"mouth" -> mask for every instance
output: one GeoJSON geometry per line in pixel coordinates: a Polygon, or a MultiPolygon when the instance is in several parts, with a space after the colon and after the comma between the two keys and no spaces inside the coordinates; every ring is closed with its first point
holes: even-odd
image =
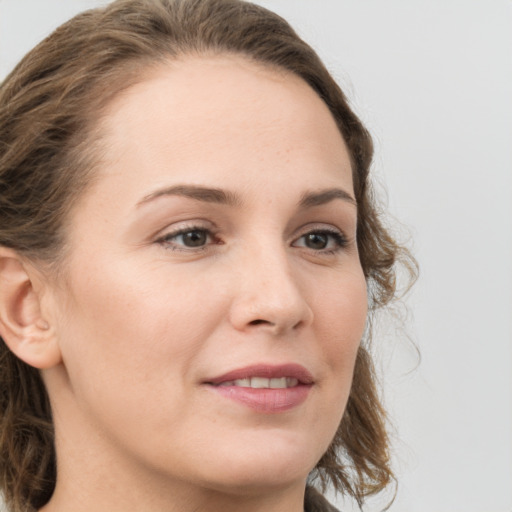
{"type": "Polygon", "coordinates": [[[256,389],[283,389],[295,387],[299,384],[299,380],[293,377],[280,377],[276,378],[256,377],[249,377],[247,378],[237,379],[230,381],[224,381],[219,384],[219,386],[232,386],[256,389]]]}
{"type": "Polygon", "coordinates": [[[313,377],[307,369],[300,365],[295,364],[279,365],[266,365],[262,364],[238,369],[208,380],[204,383],[218,395],[260,413],[277,413],[287,411],[300,405],[306,400],[314,383],[313,377]]]}
{"type": "Polygon", "coordinates": [[[294,387],[301,384],[306,385],[310,385],[314,383],[314,379],[312,375],[304,366],[293,363],[280,365],[262,364],[253,365],[231,371],[208,380],[207,383],[216,386],[232,386],[245,387],[259,389],[263,388],[280,389],[294,387]]]}

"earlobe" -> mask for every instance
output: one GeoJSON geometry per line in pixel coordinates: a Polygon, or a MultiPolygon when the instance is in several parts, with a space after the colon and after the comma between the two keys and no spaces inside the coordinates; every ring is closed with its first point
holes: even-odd
{"type": "Polygon", "coordinates": [[[33,278],[35,273],[30,272],[27,263],[23,261],[15,251],[7,248],[0,247],[0,335],[12,352],[20,359],[32,366],[40,369],[49,368],[61,362],[60,350],[53,330],[50,324],[43,316],[41,312],[41,297],[36,288],[33,278]]]}

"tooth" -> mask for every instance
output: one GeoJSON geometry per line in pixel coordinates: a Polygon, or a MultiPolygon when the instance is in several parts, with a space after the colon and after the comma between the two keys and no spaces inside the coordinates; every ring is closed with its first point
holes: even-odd
{"type": "Polygon", "coordinates": [[[248,378],[245,378],[241,379],[237,379],[234,381],[234,385],[240,387],[251,387],[250,379],[248,378]]]}
{"type": "Polygon", "coordinates": [[[252,377],[250,380],[250,386],[253,388],[269,388],[270,379],[266,378],[258,377],[252,377]]]}
{"type": "Polygon", "coordinates": [[[231,386],[252,388],[259,389],[271,388],[272,389],[283,389],[297,386],[299,382],[298,379],[290,377],[271,378],[259,377],[254,377],[250,378],[244,378],[231,381],[225,381],[219,384],[221,386],[231,386]]]}
{"type": "Polygon", "coordinates": [[[270,388],[274,388],[278,389],[287,387],[287,381],[286,377],[281,377],[283,378],[271,378],[269,384],[270,388]]]}

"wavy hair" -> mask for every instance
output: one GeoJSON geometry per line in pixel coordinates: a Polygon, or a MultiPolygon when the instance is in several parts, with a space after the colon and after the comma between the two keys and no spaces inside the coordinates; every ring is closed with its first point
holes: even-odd
{"type": "MultiPolygon", "coordinates": [[[[118,0],[105,7],[86,11],[64,24],[26,55],[0,86],[0,245],[11,248],[28,259],[46,264],[57,272],[66,255],[66,223],[71,206],[94,178],[97,147],[95,129],[109,102],[123,90],[144,79],[144,71],[150,67],[189,55],[234,54],[299,76],[316,92],[329,108],[346,143],[352,162],[354,189],[358,207],[357,243],[369,293],[369,317],[396,299],[396,265],[403,264],[414,278],[416,264],[408,252],[396,242],[381,222],[369,179],[373,150],[371,137],[351,108],[345,96],[316,54],[281,17],[259,6],[239,0],[118,0]]],[[[39,372],[16,358],[0,338],[0,485],[9,508],[12,512],[26,512],[38,509],[50,499],[56,483],[56,459],[50,403],[39,372]]],[[[380,401],[367,334],[361,345],[357,358],[353,383],[346,410],[334,439],[311,475],[311,481],[319,481],[322,486],[332,483],[337,490],[353,497],[361,504],[367,496],[381,491],[392,481],[385,411],[380,401]]]]}

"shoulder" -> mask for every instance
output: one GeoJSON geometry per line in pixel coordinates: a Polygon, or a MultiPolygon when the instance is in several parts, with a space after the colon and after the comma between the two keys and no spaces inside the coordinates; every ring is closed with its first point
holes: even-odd
{"type": "Polygon", "coordinates": [[[315,488],[307,485],[305,495],[304,508],[305,512],[340,512],[336,508],[331,505],[315,488]]]}

